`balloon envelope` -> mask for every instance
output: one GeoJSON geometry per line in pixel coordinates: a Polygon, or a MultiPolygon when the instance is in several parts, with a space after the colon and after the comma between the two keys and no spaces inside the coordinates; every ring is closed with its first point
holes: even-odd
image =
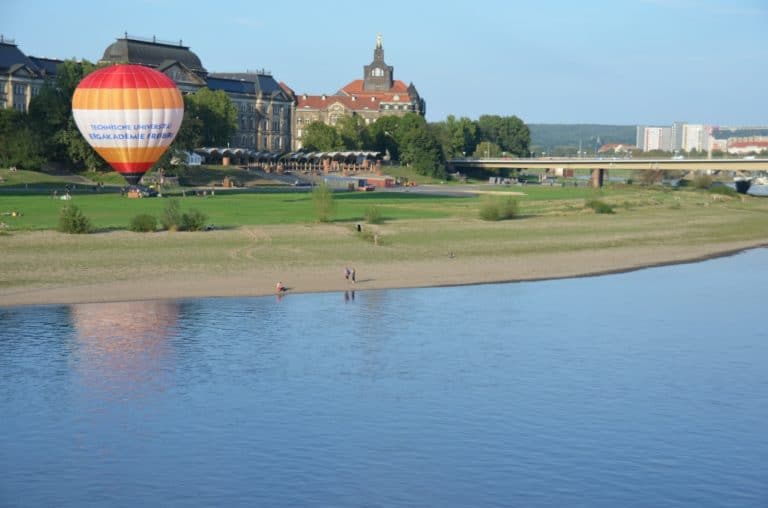
{"type": "Polygon", "coordinates": [[[80,131],[88,143],[118,172],[122,174],[129,183],[136,184],[143,175],[164,153],[177,134],[183,118],[183,99],[174,82],[164,74],[151,68],[138,65],[120,64],[97,70],[84,78],[74,92],[72,107],[74,119],[80,131]]]}

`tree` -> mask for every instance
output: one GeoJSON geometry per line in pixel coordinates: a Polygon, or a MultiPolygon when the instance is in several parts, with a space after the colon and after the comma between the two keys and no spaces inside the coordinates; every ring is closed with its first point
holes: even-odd
{"type": "Polygon", "coordinates": [[[492,142],[488,141],[483,141],[477,145],[476,150],[473,155],[474,157],[481,158],[497,158],[502,156],[502,150],[500,146],[492,142]]]}
{"type": "Polygon", "coordinates": [[[503,151],[519,157],[525,157],[529,155],[530,137],[530,133],[528,128],[517,116],[503,117],[496,115],[481,115],[478,121],[478,125],[480,133],[480,138],[484,141],[489,141],[500,146],[503,151]]]}
{"type": "Polygon", "coordinates": [[[330,222],[335,206],[333,192],[326,182],[322,181],[312,192],[312,199],[314,206],[316,216],[319,222],[330,222]]]}
{"type": "Polygon", "coordinates": [[[41,137],[30,127],[27,115],[11,109],[0,109],[0,167],[7,167],[14,166],[25,169],[36,169],[45,162],[41,137]]]}
{"type": "Polygon", "coordinates": [[[74,121],[71,104],[75,89],[83,78],[100,67],[85,60],[79,62],[68,60],[58,65],[55,81],[44,84],[39,94],[30,101],[29,120],[41,137],[45,157],[49,160],[58,160],[80,168],[84,167],[93,171],[107,168],[106,163],[90,146],[81,134],[74,121]]]}
{"type": "Polygon", "coordinates": [[[305,150],[312,151],[319,151],[323,152],[340,150],[344,149],[344,144],[341,136],[335,128],[318,121],[310,123],[305,129],[302,139],[302,145],[305,150]]]}
{"type": "Polygon", "coordinates": [[[338,122],[336,128],[341,138],[343,146],[346,150],[359,150],[370,143],[368,140],[368,132],[362,119],[359,115],[343,116],[338,122]]]}
{"type": "Polygon", "coordinates": [[[419,174],[441,177],[445,175],[444,161],[440,145],[428,127],[424,118],[416,113],[408,113],[401,118],[394,137],[400,149],[400,161],[405,164],[412,165],[419,174]]]}
{"type": "Polygon", "coordinates": [[[202,88],[189,96],[184,105],[190,109],[190,117],[200,121],[200,143],[204,146],[223,146],[227,144],[237,128],[237,109],[223,90],[213,91],[207,88],[202,88]]]}
{"type": "Polygon", "coordinates": [[[367,127],[367,132],[368,148],[375,151],[388,154],[391,159],[395,160],[399,160],[400,153],[397,138],[397,134],[400,124],[400,117],[392,115],[388,115],[379,118],[367,127]]]}
{"type": "Polygon", "coordinates": [[[447,159],[463,157],[474,152],[477,142],[478,131],[477,124],[468,118],[464,117],[457,120],[453,115],[449,115],[445,121],[430,124],[430,128],[442,147],[443,157],[447,159]]]}

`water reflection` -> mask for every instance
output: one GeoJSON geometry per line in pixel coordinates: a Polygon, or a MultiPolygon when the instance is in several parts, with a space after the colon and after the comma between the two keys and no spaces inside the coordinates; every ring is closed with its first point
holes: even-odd
{"type": "Polygon", "coordinates": [[[73,305],[69,308],[71,321],[75,331],[76,351],[71,357],[81,382],[90,389],[101,390],[113,395],[125,396],[130,394],[137,395],[160,389],[165,385],[167,373],[172,366],[168,361],[171,346],[169,340],[174,334],[179,314],[179,304],[175,302],[150,301],[86,304],[73,305]]]}

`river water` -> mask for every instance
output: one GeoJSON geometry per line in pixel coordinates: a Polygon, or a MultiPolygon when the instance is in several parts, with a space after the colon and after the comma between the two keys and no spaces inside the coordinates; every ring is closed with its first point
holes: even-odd
{"type": "Polygon", "coordinates": [[[527,283],[269,297],[0,308],[0,507],[202,506],[467,507],[483,506],[654,507],[768,507],[768,334],[765,317],[768,288],[768,249],[759,249],[726,258],[607,276],[527,283]]]}

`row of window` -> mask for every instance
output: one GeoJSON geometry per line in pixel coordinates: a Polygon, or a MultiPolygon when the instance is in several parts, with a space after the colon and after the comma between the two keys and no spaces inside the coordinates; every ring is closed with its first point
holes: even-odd
{"type": "MultiPolygon", "coordinates": [[[[269,143],[269,138],[263,135],[260,147],[261,149],[282,150],[284,147],[284,137],[273,137],[271,141],[271,147],[269,143]]],[[[256,145],[254,136],[244,135],[240,135],[235,138],[237,145],[244,147],[256,145]]]]}
{"type": "Polygon", "coordinates": [[[289,110],[288,106],[284,108],[282,105],[269,105],[265,111],[258,110],[253,103],[237,102],[234,104],[241,114],[252,114],[258,111],[261,115],[268,116],[271,111],[272,116],[276,117],[280,117],[284,113],[284,109],[287,114],[289,110]]]}
{"type": "MultiPolygon", "coordinates": [[[[242,130],[255,130],[257,122],[255,117],[248,118],[244,117],[239,117],[239,128],[242,130]]],[[[284,130],[285,122],[282,120],[272,120],[272,132],[278,132],[284,130]]],[[[262,119],[259,123],[259,128],[262,130],[266,130],[269,124],[267,119],[262,119]]]]}

